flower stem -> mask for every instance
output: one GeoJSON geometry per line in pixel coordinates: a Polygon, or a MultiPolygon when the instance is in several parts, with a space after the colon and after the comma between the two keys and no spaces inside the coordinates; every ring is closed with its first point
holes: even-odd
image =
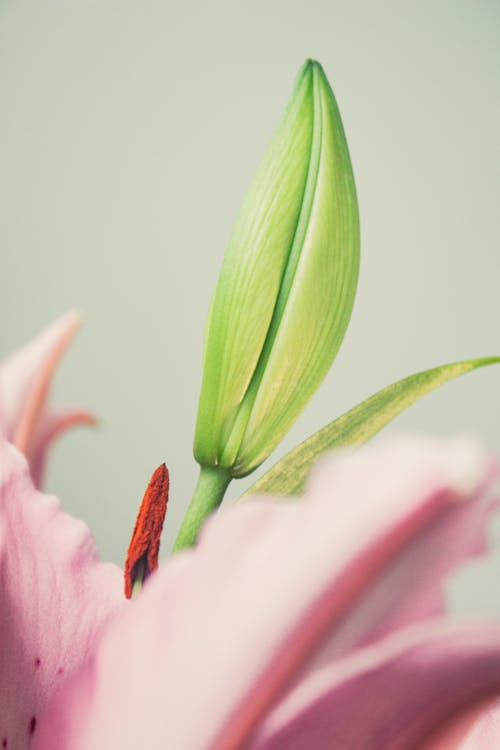
{"type": "Polygon", "coordinates": [[[199,479],[173,548],[173,552],[195,545],[200,528],[207,516],[220,505],[228,485],[231,480],[231,476],[228,470],[221,467],[209,467],[201,466],[199,479]]]}

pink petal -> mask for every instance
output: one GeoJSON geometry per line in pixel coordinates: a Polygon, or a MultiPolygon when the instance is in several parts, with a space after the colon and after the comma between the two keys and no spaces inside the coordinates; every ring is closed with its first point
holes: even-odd
{"type": "MultiPolygon", "coordinates": [[[[418,464],[424,457],[422,451],[408,452],[409,446],[402,443],[393,447],[393,464],[397,469],[390,470],[374,450],[364,460],[364,466],[358,468],[372,476],[373,487],[365,502],[372,502],[375,512],[389,506],[385,496],[390,496],[409,510],[416,499],[430,498],[431,515],[415,533],[411,533],[387,565],[375,569],[371,580],[363,580],[364,591],[355,608],[349,609],[336,624],[336,628],[310,665],[312,669],[346,653],[353,648],[370,643],[405,625],[444,615],[446,610],[444,583],[452,571],[465,561],[484,553],[487,548],[487,528],[489,517],[498,508],[500,501],[498,495],[495,502],[449,502],[452,497],[446,497],[446,486],[440,486],[440,457],[431,455],[435,447],[433,443],[427,443],[426,472],[419,472],[418,464]],[[440,510],[434,503],[441,493],[445,495],[440,499],[445,501],[440,510]],[[411,477],[413,487],[402,487],[407,477],[411,477]]],[[[343,494],[349,491],[363,493],[364,475],[342,477],[337,466],[332,462],[319,469],[308,492],[320,496],[328,486],[336,487],[334,500],[339,514],[349,512],[341,508],[343,494]]],[[[475,459],[479,473],[480,460],[476,446],[464,443],[462,455],[457,451],[451,461],[456,461],[457,500],[460,496],[460,482],[464,481],[463,492],[473,491],[473,486],[467,486],[467,472],[470,471],[470,482],[479,476],[472,467],[475,459]]],[[[351,528],[355,528],[359,506],[351,505],[351,528]]],[[[370,576],[369,570],[365,569],[364,574],[370,576]]],[[[426,510],[423,504],[419,512],[426,510]]]]}
{"type": "Polygon", "coordinates": [[[56,498],[41,494],[34,489],[24,457],[9,443],[0,440],[0,526],[2,539],[0,566],[0,746],[16,750],[26,749],[51,696],[81,665],[99,636],[104,625],[124,605],[121,571],[114,566],[101,563],[94,543],[86,526],[64,514],[56,498]]]}
{"type": "Polygon", "coordinates": [[[492,700],[488,698],[449,722],[440,731],[433,733],[432,737],[419,748],[419,750],[492,750],[500,747],[500,700],[496,698],[492,700]]]}
{"type": "MultiPolygon", "coordinates": [[[[457,533],[467,526],[456,522],[457,514],[466,513],[476,532],[473,543],[467,542],[461,554],[465,557],[482,546],[483,532],[475,520],[476,513],[486,522],[480,490],[492,472],[491,462],[474,442],[409,441],[364,448],[351,455],[339,455],[318,477],[305,500],[248,502],[222,513],[207,525],[197,550],[176,556],[153,580],[133,606],[109,628],[80,680],[54,706],[40,733],[38,750],[72,750],[139,747],[226,750],[239,747],[299,675],[310,678],[307,668],[319,646],[331,639],[346,617],[352,616],[366,595],[405,554],[407,546],[418,540],[419,550],[425,550],[425,539],[430,536],[433,555],[437,525],[443,545],[452,545],[451,558],[456,563],[460,556],[454,538],[446,532],[446,519],[457,533]]],[[[416,584],[421,559],[413,559],[411,583],[416,584]]],[[[370,618],[365,627],[374,630],[370,618]]],[[[438,564],[438,578],[444,568],[438,564]]]]}
{"type": "MultiPolygon", "coordinates": [[[[405,629],[374,646],[359,650],[350,657],[332,662],[329,666],[308,675],[266,719],[253,738],[248,750],[323,750],[327,748],[342,750],[404,750],[419,748],[429,732],[486,695],[500,694],[500,621],[495,625],[470,625],[431,624],[405,629]]],[[[444,750],[445,745],[437,744],[434,749],[444,750]]],[[[496,747],[494,743],[488,746],[492,750],[496,747]]]]}
{"type": "Polygon", "coordinates": [[[490,710],[479,720],[465,739],[459,750],[489,750],[500,747],[500,710],[497,703],[496,710],[490,710]]]}
{"type": "Polygon", "coordinates": [[[74,409],[72,410],[66,410],[49,414],[44,413],[41,418],[32,441],[32,446],[28,457],[29,461],[32,479],[36,487],[40,487],[43,479],[48,452],[54,441],[60,435],[72,427],[86,425],[96,425],[96,418],[87,411],[74,409]]]}
{"type": "MultiPolygon", "coordinates": [[[[52,422],[53,418],[46,410],[46,400],[56,366],[78,328],[80,320],[76,313],[70,312],[58,319],[30,343],[7,359],[0,367],[0,435],[6,438],[20,449],[31,463],[32,458],[37,457],[37,480],[41,479],[43,461],[39,458],[46,453],[48,442],[42,439],[47,427],[46,422],[52,422]]],[[[74,412],[75,418],[61,423],[61,428],[84,422],[89,423],[92,419],[90,414],[81,412],[74,412]]]]}

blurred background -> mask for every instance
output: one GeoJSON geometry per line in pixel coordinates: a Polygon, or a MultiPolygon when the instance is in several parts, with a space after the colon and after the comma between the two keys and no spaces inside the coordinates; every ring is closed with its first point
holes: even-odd
{"type": "MultiPolygon", "coordinates": [[[[51,1],[0,0],[0,245],[1,249],[0,356],[5,356],[70,307],[82,311],[85,323],[59,371],[52,396],[54,403],[90,407],[101,419],[98,429],[80,429],[65,437],[53,451],[47,486],[61,497],[66,508],[89,522],[104,557],[122,563],[144,488],[153,469],[164,459],[171,470],[171,496],[163,551],[170,547],[197,479],[192,443],[201,371],[202,342],[207,310],[231,227],[246,189],[289,96],[296,73],[306,57],[319,58],[333,86],[343,117],[357,182],[362,224],[362,264],[356,304],[344,345],[327,380],[279,450],[255,476],[309,434],[383,386],[417,370],[460,359],[500,353],[499,249],[500,5],[493,0],[424,0],[420,3],[319,0],[255,0],[251,3],[107,0],[51,1]]],[[[476,433],[500,450],[499,366],[469,374],[426,397],[384,432],[476,433]]],[[[232,484],[228,498],[238,497],[252,480],[232,484]]]]}

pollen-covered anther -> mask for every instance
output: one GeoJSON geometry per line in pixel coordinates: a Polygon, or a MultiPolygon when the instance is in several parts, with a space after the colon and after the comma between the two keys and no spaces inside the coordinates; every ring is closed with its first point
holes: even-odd
{"type": "Polygon", "coordinates": [[[152,572],[157,569],[161,535],[167,507],[169,488],[169,474],[166,465],[162,464],[156,469],[151,478],[143,498],[129,546],[124,570],[125,588],[125,597],[131,598],[135,583],[142,584],[152,572]]]}

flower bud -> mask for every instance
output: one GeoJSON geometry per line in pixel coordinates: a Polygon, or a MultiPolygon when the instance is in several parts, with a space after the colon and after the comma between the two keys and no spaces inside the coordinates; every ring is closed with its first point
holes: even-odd
{"type": "Polygon", "coordinates": [[[198,412],[194,450],[197,461],[203,466],[220,466],[235,477],[247,475],[266,459],[292,425],[311,398],[331,366],[345,334],[354,301],[359,267],[359,220],[354,180],[345,136],[336,101],[320,64],[309,60],[301,69],[290,101],[246,197],[231,236],[210,309],[206,333],[203,377],[198,412]]]}

